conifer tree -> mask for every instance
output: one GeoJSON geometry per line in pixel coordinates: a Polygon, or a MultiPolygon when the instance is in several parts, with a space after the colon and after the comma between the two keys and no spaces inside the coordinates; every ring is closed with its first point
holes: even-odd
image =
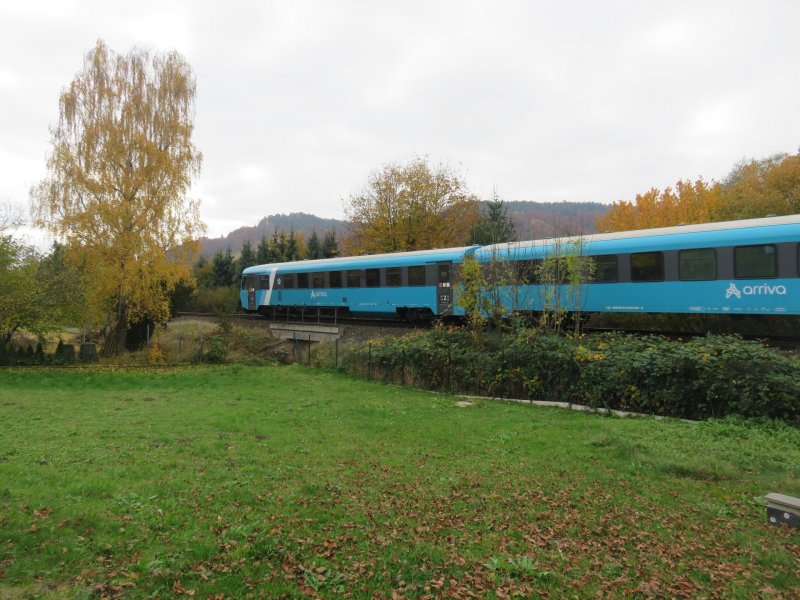
{"type": "Polygon", "coordinates": [[[329,229],[325,235],[322,244],[322,254],[323,258],[332,258],[339,255],[339,249],[335,230],[329,229]]]}
{"type": "Polygon", "coordinates": [[[313,260],[323,258],[323,250],[318,236],[315,229],[314,231],[313,229],[312,234],[309,238],[306,249],[306,259],[313,260]]]}
{"type": "Polygon", "coordinates": [[[256,254],[252,249],[250,241],[248,240],[243,244],[238,263],[240,269],[238,269],[240,274],[245,269],[256,264],[256,254]]]}

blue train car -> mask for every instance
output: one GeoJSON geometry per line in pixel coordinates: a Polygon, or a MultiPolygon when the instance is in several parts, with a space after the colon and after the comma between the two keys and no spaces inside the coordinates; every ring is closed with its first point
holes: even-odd
{"type": "Polygon", "coordinates": [[[244,310],[269,314],[294,309],[366,316],[416,318],[459,315],[463,312],[453,302],[459,264],[472,255],[483,264],[494,298],[498,298],[507,311],[534,312],[555,308],[581,312],[749,314],[800,315],[800,215],[592,235],[575,238],[539,240],[504,244],[274,264],[251,267],[243,272],[240,298],[244,310]],[[572,285],[561,283],[557,272],[555,280],[541,280],[541,264],[550,258],[557,265],[569,257],[592,260],[592,280],[572,285]]]}
{"type": "Polygon", "coordinates": [[[459,311],[454,307],[452,281],[455,270],[467,254],[476,250],[476,246],[457,248],[269,264],[250,267],[243,271],[240,294],[241,304],[246,311],[272,315],[295,309],[344,315],[392,318],[398,317],[411,319],[453,315],[459,311]]]}
{"type": "Polygon", "coordinates": [[[588,312],[699,313],[722,314],[800,314],[800,215],[583,236],[579,238],[552,239],[486,246],[473,253],[480,263],[504,267],[506,272],[518,275],[505,280],[499,278],[500,294],[506,307],[524,311],[541,311],[544,307],[588,312]],[[544,259],[569,256],[591,257],[595,272],[588,283],[567,285],[536,280],[537,267],[544,259]]]}

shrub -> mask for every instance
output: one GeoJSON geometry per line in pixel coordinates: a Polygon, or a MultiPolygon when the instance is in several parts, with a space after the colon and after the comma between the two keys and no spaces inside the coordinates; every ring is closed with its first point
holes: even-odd
{"type": "Polygon", "coordinates": [[[34,355],[34,362],[37,364],[44,364],[46,359],[45,358],[44,350],[43,345],[41,339],[37,343],[34,355]]]}
{"type": "Polygon", "coordinates": [[[577,338],[546,334],[530,329],[520,328],[510,333],[482,332],[437,327],[431,331],[412,334],[401,338],[385,338],[354,349],[343,361],[344,368],[354,374],[436,390],[463,392],[481,395],[564,401],[614,409],[684,418],[699,419],[729,415],[776,418],[792,422],[800,421],[800,363],[797,359],[753,341],[746,341],[736,336],[708,336],[685,341],[670,340],[659,336],[637,336],[617,334],[594,335],[577,338]]]}
{"type": "Polygon", "coordinates": [[[228,347],[225,339],[221,336],[213,336],[208,339],[207,347],[203,358],[205,362],[220,364],[227,362],[228,351],[228,347]]]}
{"type": "Polygon", "coordinates": [[[65,344],[60,338],[53,357],[53,359],[55,364],[67,364],[75,361],[75,347],[71,344],[65,344]]]}
{"type": "Polygon", "coordinates": [[[201,288],[196,291],[185,305],[185,311],[220,314],[228,314],[242,311],[239,302],[239,289],[237,285],[232,287],[223,287],[201,288]]]}

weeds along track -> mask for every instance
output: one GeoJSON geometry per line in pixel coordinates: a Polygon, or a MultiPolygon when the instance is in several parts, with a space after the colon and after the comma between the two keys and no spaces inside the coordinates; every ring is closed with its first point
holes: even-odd
{"type": "MultiPolygon", "coordinates": [[[[431,328],[436,321],[420,321],[412,323],[407,321],[358,318],[346,318],[318,315],[291,315],[273,319],[257,314],[234,313],[221,315],[212,313],[197,313],[183,312],[177,316],[204,319],[216,322],[223,319],[235,320],[241,324],[268,327],[271,323],[305,325],[332,325],[344,328],[363,328],[366,335],[346,336],[364,340],[384,334],[389,335],[398,335],[431,328]]],[[[687,340],[704,336],[709,332],[687,330],[634,327],[616,327],[594,326],[589,323],[582,328],[585,333],[617,333],[644,336],[655,335],[677,340],[687,340]]],[[[774,332],[755,333],[731,331],[710,332],[722,335],[738,335],[747,340],[759,340],[771,347],[791,352],[800,352],[800,333],[778,334],[774,332]]],[[[457,321],[450,321],[450,324],[457,324],[457,321]]]]}
{"type": "Polygon", "coordinates": [[[238,324],[268,326],[273,323],[278,324],[303,325],[322,325],[346,327],[378,328],[390,331],[396,330],[405,331],[410,331],[430,329],[435,321],[419,321],[413,323],[401,320],[390,320],[359,318],[347,318],[317,315],[290,315],[289,317],[271,318],[262,315],[237,313],[225,314],[183,312],[178,313],[178,317],[188,317],[217,322],[224,319],[235,320],[238,324]]]}

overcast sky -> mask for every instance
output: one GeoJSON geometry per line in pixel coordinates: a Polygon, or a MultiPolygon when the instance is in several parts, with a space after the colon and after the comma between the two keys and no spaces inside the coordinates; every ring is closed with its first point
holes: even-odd
{"type": "Polygon", "coordinates": [[[800,141],[800,6],[799,0],[639,1],[316,0],[312,1],[6,0],[0,1],[0,203],[27,204],[29,187],[45,176],[45,161],[50,145],[49,126],[57,122],[59,93],[82,67],[84,55],[101,37],[119,54],[136,45],[181,52],[197,76],[195,144],[204,155],[203,169],[190,195],[201,199],[201,215],[213,237],[271,214],[301,211],[342,219],[346,198],[363,187],[370,173],[387,163],[424,156],[460,171],[476,195],[490,197],[494,188],[504,200],[613,202],[685,178],[721,179],[741,158],[797,152],[800,141]]]}

